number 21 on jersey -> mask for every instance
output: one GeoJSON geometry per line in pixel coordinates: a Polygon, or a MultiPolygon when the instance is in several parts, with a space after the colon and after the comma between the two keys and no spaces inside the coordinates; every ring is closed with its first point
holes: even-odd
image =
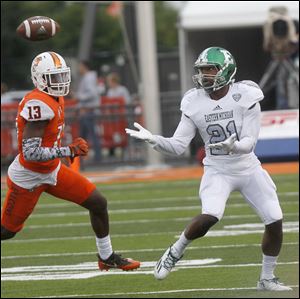
{"type": "MultiPolygon", "coordinates": [[[[236,135],[239,141],[237,130],[236,127],[234,120],[232,120],[227,124],[225,129],[219,124],[212,124],[208,126],[206,130],[209,135],[211,136],[209,142],[211,144],[212,144],[224,141],[228,138],[233,134],[236,133],[236,135]]],[[[211,153],[211,155],[228,155],[228,152],[222,149],[210,149],[211,153]]]]}

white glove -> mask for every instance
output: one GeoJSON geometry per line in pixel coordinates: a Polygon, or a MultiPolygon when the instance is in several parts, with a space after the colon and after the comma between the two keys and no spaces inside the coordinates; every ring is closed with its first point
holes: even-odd
{"type": "Polygon", "coordinates": [[[211,149],[222,149],[228,152],[229,153],[231,152],[234,146],[234,142],[237,140],[236,133],[233,133],[229,138],[222,142],[211,144],[210,144],[207,146],[211,149]]]}
{"type": "Polygon", "coordinates": [[[152,144],[155,144],[156,142],[152,133],[146,129],[141,126],[140,124],[135,122],[134,125],[139,131],[134,130],[127,128],[125,129],[126,133],[133,137],[137,139],[143,140],[152,144]]]}

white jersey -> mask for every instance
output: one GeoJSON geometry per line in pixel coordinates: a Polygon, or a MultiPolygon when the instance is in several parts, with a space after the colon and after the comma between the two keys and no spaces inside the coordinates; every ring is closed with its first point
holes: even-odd
{"type": "Polygon", "coordinates": [[[246,172],[260,164],[253,151],[259,134],[260,124],[260,106],[258,102],[264,98],[263,93],[256,83],[249,81],[241,81],[230,85],[228,93],[222,98],[218,100],[213,100],[207,95],[203,89],[190,89],[184,96],[181,103],[181,107],[182,115],[181,120],[172,138],[165,138],[161,136],[155,135],[156,144],[153,148],[161,152],[178,155],[183,153],[188,146],[198,130],[205,144],[206,157],[202,163],[206,166],[213,166],[225,172],[236,173],[246,172]],[[226,140],[233,133],[237,134],[238,139],[237,143],[245,143],[251,140],[251,148],[245,153],[231,154],[221,149],[209,149],[208,145],[226,140]]]}

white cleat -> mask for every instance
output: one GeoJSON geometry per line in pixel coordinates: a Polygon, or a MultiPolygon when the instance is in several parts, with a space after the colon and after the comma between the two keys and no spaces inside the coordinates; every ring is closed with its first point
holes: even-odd
{"type": "Polygon", "coordinates": [[[284,285],[284,284],[279,282],[278,278],[275,278],[271,279],[260,279],[257,284],[257,290],[260,291],[292,291],[292,288],[289,287],[284,285]]]}
{"type": "Polygon", "coordinates": [[[169,247],[161,258],[156,265],[154,271],[154,275],[156,279],[161,280],[167,277],[170,272],[175,265],[182,257],[178,258],[173,255],[172,256],[171,249],[173,247],[169,247]]]}

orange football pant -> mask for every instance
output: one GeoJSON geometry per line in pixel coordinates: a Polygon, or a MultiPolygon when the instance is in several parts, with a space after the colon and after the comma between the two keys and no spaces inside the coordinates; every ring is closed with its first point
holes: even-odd
{"type": "Polygon", "coordinates": [[[26,220],[31,214],[40,197],[41,193],[45,192],[61,199],[73,202],[80,205],[87,200],[90,195],[97,187],[84,176],[62,164],[57,176],[57,183],[55,186],[47,184],[40,185],[32,190],[25,189],[16,185],[7,176],[7,181],[8,189],[2,210],[1,223],[7,230],[14,232],[20,231],[23,227],[26,220]]]}

